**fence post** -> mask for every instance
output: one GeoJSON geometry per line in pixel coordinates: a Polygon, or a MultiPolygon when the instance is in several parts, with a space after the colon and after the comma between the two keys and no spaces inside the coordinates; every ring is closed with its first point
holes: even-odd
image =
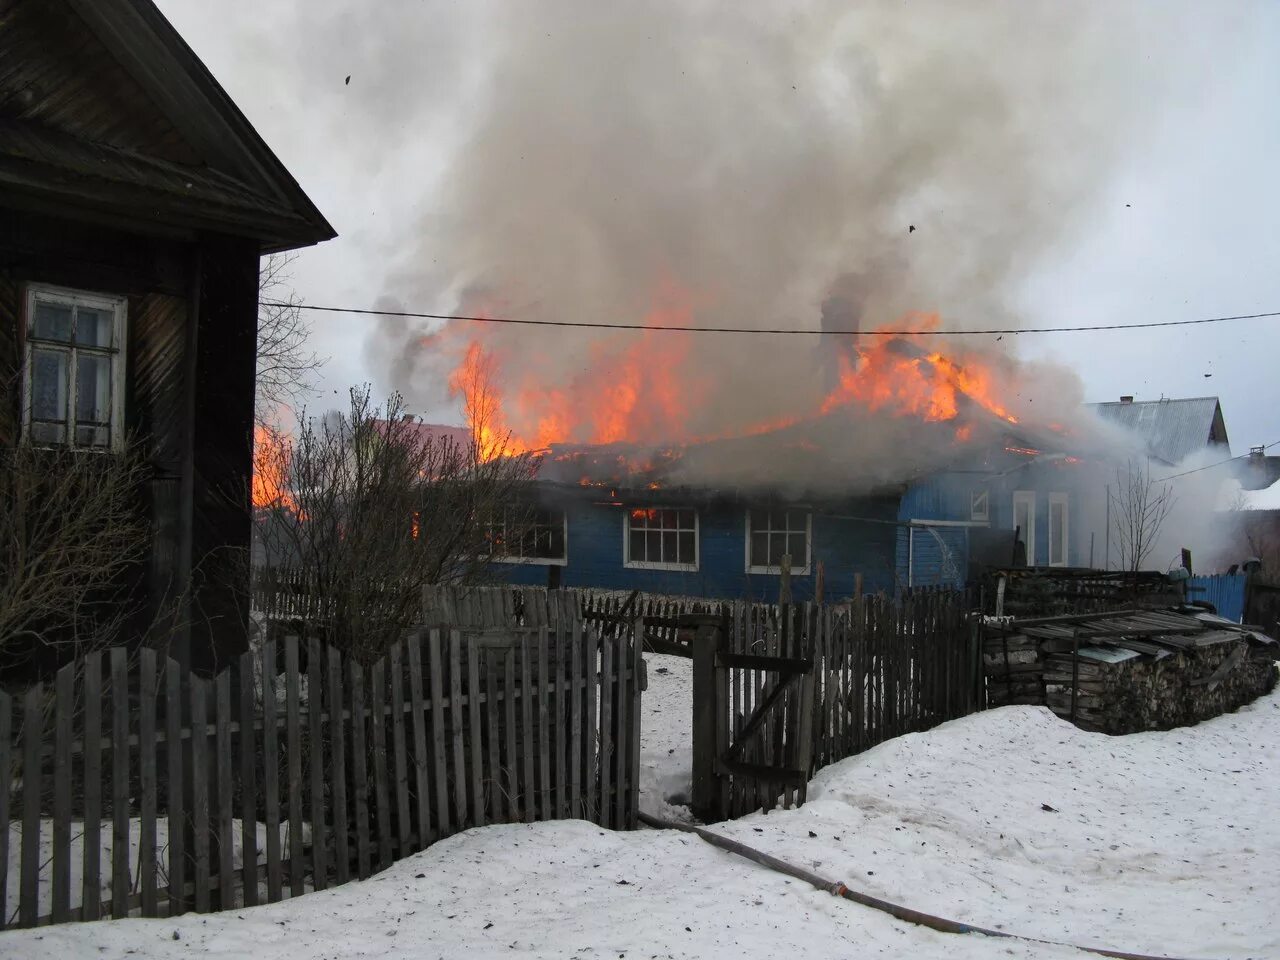
{"type": "Polygon", "coordinates": [[[721,701],[717,681],[716,653],[719,642],[718,617],[706,617],[696,628],[693,644],[693,715],[692,719],[693,755],[692,809],[705,822],[724,820],[727,814],[722,808],[719,774],[716,769],[718,754],[717,717],[729,706],[721,701]]]}

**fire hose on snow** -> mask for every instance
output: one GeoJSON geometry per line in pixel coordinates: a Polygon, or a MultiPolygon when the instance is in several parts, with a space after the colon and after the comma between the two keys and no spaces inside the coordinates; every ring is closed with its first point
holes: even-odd
{"type": "Polygon", "coordinates": [[[713,846],[744,858],[810,885],[817,889],[888,914],[900,920],[924,926],[940,932],[955,934],[977,934],[1076,949],[1119,960],[1182,960],[1177,958],[1093,947],[1023,935],[974,925],[929,914],[851,889],[841,881],[833,881],[800,867],[699,826],[662,820],[640,812],[639,821],[654,829],[671,829],[694,834],[713,846]]]}

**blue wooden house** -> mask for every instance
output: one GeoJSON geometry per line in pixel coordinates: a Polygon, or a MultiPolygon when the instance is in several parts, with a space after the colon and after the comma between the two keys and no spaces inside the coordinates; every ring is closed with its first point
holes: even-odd
{"type": "Polygon", "coordinates": [[[793,599],[812,599],[821,562],[827,599],[851,596],[859,575],[864,592],[895,592],[909,587],[964,584],[974,559],[1007,566],[1023,555],[1030,565],[1075,565],[1088,557],[1077,523],[1081,465],[1076,457],[1034,449],[1023,439],[995,433],[987,443],[967,445],[942,468],[916,469],[894,479],[805,453],[812,445],[788,446],[785,458],[812,456],[799,473],[822,480],[806,485],[708,481],[678,467],[681,455],[637,468],[625,448],[553,448],[536,488],[537,514],[533,531],[507,539],[516,554],[499,563],[500,575],[513,583],[642,591],[662,594],[777,601],[783,554],[791,557],[793,599]]]}

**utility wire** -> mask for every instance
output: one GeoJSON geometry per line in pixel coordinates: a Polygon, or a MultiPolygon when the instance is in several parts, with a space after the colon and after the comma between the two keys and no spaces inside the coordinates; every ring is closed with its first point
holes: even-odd
{"type": "Polygon", "coordinates": [[[507,317],[481,316],[340,307],[266,300],[259,300],[261,306],[286,307],[312,311],[401,318],[468,321],[499,324],[616,330],[674,331],[698,333],[829,336],[838,335],[883,336],[937,336],[1031,334],[1132,330],[1218,323],[1232,321],[1280,317],[1280,311],[1196,319],[1122,324],[1022,328],[950,329],[917,330],[897,329],[876,329],[872,330],[726,327],[704,327],[681,325],[650,326],[642,323],[608,323],[589,321],[547,320],[507,317]]]}
{"type": "MultiPolygon", "coordinates": [[[[1172,475],[1165,477],[1157,478],[1157,482],[1163,482],[1193,474],[1239,460],[1247,458],[1252,454],[1250,453],[1243,454],[1172,475]]],[[[1265,450],[1275,446],[1280,445],[1280,441],[1277,441],[1264,445],[1261,449],[1265,450]]]]}

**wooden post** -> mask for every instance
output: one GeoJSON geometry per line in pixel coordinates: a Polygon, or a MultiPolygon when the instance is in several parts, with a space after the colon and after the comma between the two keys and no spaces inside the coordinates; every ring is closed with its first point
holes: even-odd
{"type": "Polygon", "coordinates": [[[863,594],[863,576],[861,572],[855,572],[854,577],[854,595],[853,599],[856,601],[861,601],[863,594]]]}
{"type": "Polygon", "coordinates": [[[814,603],[820,606],[823,602],[825,589],[825,568],[822,559],[816,562],[816,569],[814,595],[814,603]]]}
{"type": "Polygon", "coordinates": [[[705,822],[714,822],[724,819],[726,813],[721,809],[719,776],[716,770],[718,735],[718,712],[727,709],[727,704],[720,702],[716,673],[716,655],[719,636],[715,617],[711,617],[696,627],[693,643],[693,709],[692,726],[693,756],[692,809],[705,822]]]}
{"type": "Polygon", "coordinates": [[[780,578],[778,602],[783,605],[792,603],[791,576],[792,560],[790,554],[783,554],[780,563],[780,578]]]}

